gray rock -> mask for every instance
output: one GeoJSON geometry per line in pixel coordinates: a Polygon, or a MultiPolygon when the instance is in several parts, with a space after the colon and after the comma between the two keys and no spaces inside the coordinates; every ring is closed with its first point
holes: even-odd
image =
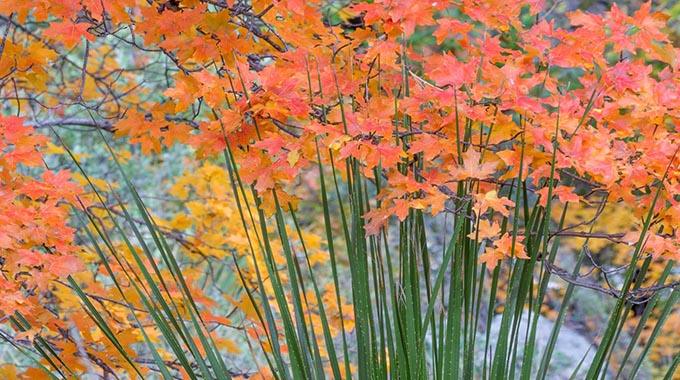
{"type": "MultiPolygon", "coordinates": [[[[560,330],[551,359],[547,379],[567,380],[576,369],[581,361],[583,361],[576,378],[583,378],[595,354],[596,346],[588,339],[573,329],[563,325],[560,330]]],[[[540,362],[554,326],[553,322],[542,316],[538,316],[537,322],[536,341],[533,364],[533,371],[536,372],[540,366],[540,362]]],[[[525,344],[525,337],[527,326],[528,311],[523,313],[519,329],[518,355],[521,358],[525,344]]],[[[495,315],[492,321],[490,335],[491,346],[494,347],[501,326],[501,315],[495,315]]],[[[522,360],[518,360],[518,372],[522,360]]]]}

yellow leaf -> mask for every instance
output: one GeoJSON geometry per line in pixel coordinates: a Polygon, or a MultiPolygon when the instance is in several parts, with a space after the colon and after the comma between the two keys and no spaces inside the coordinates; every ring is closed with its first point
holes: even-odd
{"type": "Polygon", "coordinates": [[[299,160],[300,154],[298,150],[293,150],[289,152],[287,156],[287,161],[291,167],[295,166],[295,165],[299,160]]]}
{"type": "Polygon", "coordinates": [[[237,354],[242,353],[238,344],[232,340],[224,338],[215,338],[218,347],[226,349],[227,353],[233,354],[237,354]]]}
{"type": "Polygon", "coordinates": [[[239,301],[230,296],[226,295],[225,297],[235,306],[239,308],[246,316],[254,320],[258,320],[258,316],[255,307],[252,303],[248,297],[243,297],[243,299],[239,301]]]}
{"type": "Polygon", "coordinates": [[[49,141],[48,140],[47,144],[47,148],[43,150],[44,153],[49,154],[57,154],[62,155],[60,154],[64,154],[67,152],[61,147],[56,145],[49,141]]]}

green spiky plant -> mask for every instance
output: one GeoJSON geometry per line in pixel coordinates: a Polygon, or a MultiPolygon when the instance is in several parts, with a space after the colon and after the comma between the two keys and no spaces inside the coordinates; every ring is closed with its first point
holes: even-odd
{"type": "MultiPolygon", "coordinates": [[[[355,332],[343,330],[340,341],[332,336],[318,278],[307,254],[298,215],[290,207],[286,212],[276,199],[276,214],[268,219],[259,206],[257,191],[242,182],[229,145],[224,153],[224,164],[231,178],[238,209],[249,236],[252,252],[260,250],[265,260],[256,270],[260,282],[256,290],[245,289],[253,304],[259,304],[258,316],[268,328],[266,340],[272,349],[266,356],[275,379],[473,379],[545,379],[551,376],[549,369],[557,339],[576,285],[570,282],[560,303],[559,312],[546,348],[536,346],[538,321],[558,251],[559,237],[548,236],[550,227],[561,229],[568,208],[556,217],[549,202],[545,209],[530,200],[525,181],[513,181],[506,193],[519,205],[512,216],[503,218],[502,228],[516,232],[522,219],[529,259],[510,260],[503,275],[501,265],[490,272],[477,260],[486,243],[475,238],[468,195],[476,184],[471,180],[458,185],[453,209],[462,211],[451,216],[445,244],[438,253],[428,248],[427,216],[415,210],[395,226],[396,243],[389,241],[386,229],[380,235],[365,237],[363,215],[371,209],[370,195],[380,192],[381,180],[371,181],[361,174],[357,159],[346,160],[346,187],[336,167],[329,173],[319,162],[318,169],[323,220],[338,310],[342,310],[341,296],[353,299],[355,332]],[[495,343],[489,334],[499,285],[507,280],[507,294],[495,343]],[[281,281],[272,246],[275,239],[282,245],[288,284],[281,281]],[[307,311],[316,307],[322,322],[320,330],[314,326],[307,311]],[[347,270],[351,276],[351,290],[340,286],[347,270]],[[268,295],[262,281],[269,277],[274,293],[268,295]],[[293,227],[297,237],[290,236],[286,226],[293,227]],[[271,235],[268,224],[276,226],[277,234],[271,235]],[[293,238],[302,242],[302,247],[293,247],[293,238]],[[339,220],[341,227],[339,234],[333,226],[339,220]],[[347,257],[348,269],[340,262],[347,257]]],[[[171,379],[178,363],[191,378],[228,379],[230,375],[219,348],[212,341],[168,242],[146,209],[139,195],[123,173],[127,188],[144,223],[141,229],[125,203],[119,202],[127,228],[116,222],[112,231],[104,231],[101,224],[84,212],[83,226],[91,245],[103,262],[127,260],[109,243],[113,234],[126,242],[135,260],[122,266],[130,268],[122,280],[107,266],[113,284],[125,298],[118,281],[130,282],[176,358],[175,365],[162,358],[149,338],[144,341],[162,378],[171,379]],[[181,289],[181,306],[168,293],[170,287],[181,289]],[[172,278],[162,278],[157,265],[171,270],[172,278]],[[139,255],[132,245],[142,245],[139,255]]],[[[669,293],[654,293],[632,338],[627,345],[624,360],[635,359],[625,378],[634,378],[678,298],[677,290],[669,293]],[[642,353],[635,350],[642,329],[657,304],[662,305],[661,314],[642,353]]],[[[621,295],[611,313],[609,321],[598,345],[591,346],[595,356],[586,362],[586,353],[569,378],[608,379],[608,365],[632,305],[621,295]]],[[[134,355],[122,349],[111,326],[78,283],[69,278],[72,287],[105,336],[136,369],[134,355]]],[[[45,350],[36,342],[37,351],[55,368],[68,368],[55,351],[45,350]]],[[[630,265],[624,275],[623,294],[641,286],[633,278],[636,266],[630,265]]],[[[587,241],[568,277],[576,280],[587,251],[587,241]]],[[[657,284],[663,285],[673,266],[670,262],[657,284]]],[[[664,376],[670,380],[677,367],[677,357],[664,376]]],[[[68,378],[68,373],[53,373],[45,367],[52,379],[68,378]]],[[[641,257],[642,237],[635,247],[634,259],[641,257]]],[[[547,194],[552,192],[553,163],[547,194]]],[[[648,228],[652,215],[650,211],[644,225],[648,228]]],[[[651,258],[642,261],[643,272],[651,258]]],[[[105,201],[100,198],[102,206],[109,212],[105,201]]],[[[19,318],[13,323],[22,329],[19,318]]],[[[624,376],[622,366],[616,376],[624,376]]]]}

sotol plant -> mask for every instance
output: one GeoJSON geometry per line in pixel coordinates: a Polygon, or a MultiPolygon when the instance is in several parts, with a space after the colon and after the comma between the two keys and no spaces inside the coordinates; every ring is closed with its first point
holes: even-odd
{"type": "Polygon", "coordinates": [[[571,12],[568,29],[555,28],[541,2],[457,1],[453,2],[383,1],[322,4],[298,0],[264,1],[48,1],[1,1],[0,94],[4,102],[1,123],[0,321],[6,326],[0,337],[23,356],[0,366],[0,373],[9,378],[149,378],[228,379],[233,377],[289,379],[543,379],[556,377],[549,366],[576,287],[602,293],[613,301],[607,322],[571,378],[636,378],[647,357],[654,357],[658,378],[673,379],[680,360],[677,350],[668,357],[656,349],[666,321],[677,315],[676,272],[679,176],[677,51],[662,31],[666,17],[651,12],[649,2],[629,17],[615,5],[606,15],[571,12]],[[174,181],[165,213],[152,215],[126,173],[129,156],[106,143],[109,133],[138,145],[143,155],[161,154],[179,143],[193,148],[196,160],[183,162],[188,170],[174,181]],[[112,186],[87,174],[88,157],[77,152],[75,127],[98,131],[91,149],[110,149],[110,164],[120,169],[124,189],[118,197],[112,186]],[[537,327],[548,296],[558,299],[554,327],[546,347],[537,347],[537,327]],[[605,265],[603,240],[627,256],[616,270],[605,265]],[[631,223],[603,229],[601,220],[613,207],[631,223]],[[445,214],[443,245],[437,246],[430,222],[435,215],[445,214]],[[79,174],[52,170],[59,155],[70,155],[79,174]],[[569,242],[579,250],[570,268],[560,258],[569,242]],[[559,277],[567,284],[562,292],[551,293],[550,283],[559,277]],[[492,316],[500,314],[497,335],[491,339],[492,316]],[[56,145],[37,130],[58,136],[56,145]],[[593,217],[577,219],[589,208],[593,217]]]}

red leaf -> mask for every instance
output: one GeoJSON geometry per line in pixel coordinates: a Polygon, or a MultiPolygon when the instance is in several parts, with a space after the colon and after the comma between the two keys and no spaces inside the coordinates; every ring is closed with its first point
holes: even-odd
{"type": "Polygon", "coordinates": [[[78,23],[76,24],[69,21],[65,21],[63,22],[52,22],[48,28],[43,33],[43,35],[52,39],[60,42],[70,49],[76,44],[81,41],[81,37],[84,37],[91,42],[95,40],[95,36],[88,32],[90,25],[86,23],[78,23]]]}

